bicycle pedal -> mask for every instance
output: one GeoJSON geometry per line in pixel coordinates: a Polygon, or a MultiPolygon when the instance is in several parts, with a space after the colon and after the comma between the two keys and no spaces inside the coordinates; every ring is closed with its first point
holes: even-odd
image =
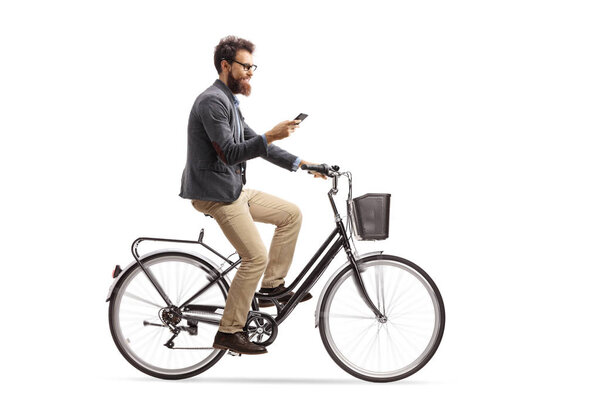
{"type": "Polygon", "coordinates": [[[231,356],[237,356],[241,357],[242,354],[231,350],[228,350],[227,354],[231,356]]]}

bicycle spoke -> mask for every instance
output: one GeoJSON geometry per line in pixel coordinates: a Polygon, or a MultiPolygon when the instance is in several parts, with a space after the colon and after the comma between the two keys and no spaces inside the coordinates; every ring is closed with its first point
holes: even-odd
{"type": "Polygon", "coordinates": [[[390,311],[390,315],[407,314],[418,313],[420,310],[430,312],[431,310],[430,304],[427,299],[421,298],[415,298],[410,301],[403,304],[401,309],[396,312],[396,309],[400,307],[400,305],[394,308],[394,312],[390,311]],[[423,307],[427,305],[427,308],[423,307]]]}
{"type": "Polygon", "coordinates": [[[181,277],[181,281],[179,285],[178,295],[176,304],[179,305],[184,299],[184,294],[186,293],[188,285],[190,284],[190,280],[189,275],[192,271],[190,271],[192,267],[186,267],[182,272],[181,277]]]}
{"type": "Polygon", "coordinates": [[[146,299],[155,299],[154,302],[158,301],[164,304],[164,301],[158,292],[154,287],[149,279],[145,274],[146,273],[140,272],[142,278],[135,280],[133,286],[129,292],[134,291],[138,291],[133,289],[138,289],[143,292],[146,299]]]}
{"type": "Polygon", "coordinates": [[[141,320],[152,316],[157,314],[154,313],[148,313],[147,311],[126,309],[126,307],[123,308],[125,309],[121,312],[122,316],[122,317],[133,318],[141,320]]]}
{"type": "Polygon", "coordinates": [[[393,305],[389,310],[390,314],[394,312],[396,308],[400,306],[404,307],[412,301],[418,301],[422,300],[425,293],[421,290],[415,289],[415,281],[412,285],[407,282],[404,286],[403,290],[399,291],[397,297],[393,301],[393,305]],[[412,298],[414,300],[408,300],[412,298]]]}
{"type": "Polygon", "coordinates": [[[400,285],[401,287],[402,274],[396,274],[397,277],[392,286],[392,290],[388,303],[388,312],[391,312],[393,308],[396,303],[396,294],[397,292],[401,292],[400,285]]]}
{"type": "Polygon", "coordinates": [[[423,331],[428,330],[429,332],[430,328],[422,328],[420,329],[411,324],[411,325],[393,322],[387,322],[396,327],[400,330],[405,333],[410,333],[423,337],[428,338],[430,335],[426,332],[423,331]]]}
{"type": "Polygon", "coordinates": [[[370,320],[374,320],[375,318],[376,317],[371,317],[361,316],[346,314],[335,313],[331,313],[330,312],[329,317],[340,318],[357,319],[370,320]]]}
{"type": "Polygon", "coordinates": [[[385,327],[386,333],[388,337],[388,343],[390,343],[390,348],[393,355],[392,355],[394,359],[398,359],[402,360],[404,359],[404,355],[402,353],[398,348],[396,344],[396,341],[392,339],[392,337],[389,331],[389,327],[386,323],[385,327]]]}
{"type": "Polygon", "coordinates": [[[375,270],[376,286],[377,298],[378,308],[384,315],[386,314],[385,297],[383,279],[383,274],[381,266],[376,266],[375,270]]]}
{"type": "Polygon", "coordinates": [[[370,340],[366,346],[360,346],[363,348],[363,352],[361,354],[360,363],[359,361],[358,365],[365,366],[365,361],[368,361],[368,357],[371,352],[371,350],[373,346],[377,339],[377,330],[374,330],[373,338],[370,340]]]}
{"type": "Polygon", "coordinates": [[[136,300],[137,300],[146,304],[148,304],[155,307],[159,309],[163,307],[162,306],[138,296],[131,293],[126,293],[123,295],[136,300]]]}
{"type": "Polygon", "coordinates": [[[420,346],[417,346],[413,340],[409,339],[405,332],[404,332],[400,329],[394,324],[390,324],[391,327],[397,330],[397,331],[404,340],[405,343],[409,345],[412,349],[418,351],[419,347],[420,346]]]}
{"type": "Polygon", "coordinates": [[[185,298],[184,296],[187,292],[190,287],[194,287],[193,284],[195,284],[195,280],[201,276],[194,276],[193,269],[194,268],[188,267],[185,272],[184,277],[181,293],[180,302],[176,303],[178,304],[182,304],[181,303],[185,298]]]}
{"type": "MultiPolygon", "coordinates": [[[[192,294],[196,292],[200,287],[204,286],[205,282],[209,281],[203,276],[196,276],[194,281],[190,283],[187,289],[183,292],[182,301],[184,301],[190,298],[192,294]]],[[[197,301],[202,298],[203,299],[207,299],[208,292],[204,292],[194,301],[197,301]]],[[[181,305],[181,302],[177,303],[181,305]]]]}
{"type": "Polygon", "coordinates": [[[381,348],[381,342],[379,337],[380,333],[380,328],[377,333],[378,338],[377,341],[377,356],[378,354],[377,361],[377,370],[381,370],[382,357],[381,348]]]}
{"type": "Polygon", "coordinates": [[[162,332],[157,330],[150,334],[145,336],[145,338],[136,343],[139,349],[140,348],[146,347],[146,353],[149,354],[151,359],[156,351],[157,343],[157,339],[160,339],[162,332]]]}
{"type": "Polygon", "coordinates": [[[409,279],[403,276],[405,275],[400,272],[398,280],[397,278],[398,285],[395,289],[393,293],[393,297],[391,297],[388,303],[389,304],[388,309],[388,315],[394,312],[397,307],[403,303],[403,299],[406,295],[406,280],[409,279]]]}
{"type": "Polygon", "coordinates": [[[178,268],[177,270],[176,268],[175,279],[175,286],[174,291],[175,295],[174,298],[175,304],[180,304],[181,302],[181,294],[183,283],[184,285],[185,268],[178,268]]]}
{"type": "Polygon", "coordinates": [[[360,343],[364,337],[368,334],[369,331],[375,322],[375,321],[368,325],[361,331],[358,334],[354,335],[350,342],[346,343],[346,347],[355,348],[359,348],[358,343],[360,343]]]}

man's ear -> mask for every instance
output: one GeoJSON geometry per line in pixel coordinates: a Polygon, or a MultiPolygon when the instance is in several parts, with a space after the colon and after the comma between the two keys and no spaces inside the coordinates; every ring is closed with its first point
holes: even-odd
{"type": "Polygon", "coordinates": [[[229,63],[225,60],[221,60],[221,66],[222,70],[226,70],[225,71],[230,67],[229,63]]]}

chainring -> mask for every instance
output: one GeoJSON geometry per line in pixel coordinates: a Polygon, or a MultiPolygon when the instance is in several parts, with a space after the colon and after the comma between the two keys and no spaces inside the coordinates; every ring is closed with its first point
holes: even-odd
{"type": "Polygon", "coordinates": [[[260,312],[250,311],[244,330],[247,331],[249,338],[252,342],[266,347],[274,342],[277,336],[278,330],[278,325],[271,315],[260,312]]]}

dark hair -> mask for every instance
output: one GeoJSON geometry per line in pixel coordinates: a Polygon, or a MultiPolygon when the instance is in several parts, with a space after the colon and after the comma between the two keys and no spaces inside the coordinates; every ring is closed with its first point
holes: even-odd
{"type": "Polygon", "coordinates": [[[221,64],[221,60],[224,59],[229,61],[234,60],[238,50],[246,50],[250,53],[253,53],[255,47],[253,43],[245,39],[230,35],[221,39],[219,43],[215,48],[214,57],[214,63],[219,75],[222,71],[221,64]]]}

